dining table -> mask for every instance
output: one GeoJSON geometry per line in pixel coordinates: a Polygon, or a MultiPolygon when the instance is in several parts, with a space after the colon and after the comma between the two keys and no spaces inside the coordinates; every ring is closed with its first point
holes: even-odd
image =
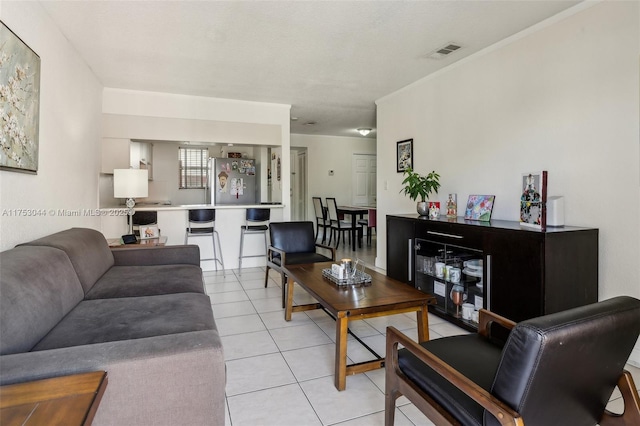
{"type": "Polygon", "coordinates": [[[358,217],[362,218],[366,213],[367,215],[370,209],[375,209],[375,206],[337,206],[337,210],[338,214],[350,215],[351,219],[351,245],[352,251],[356,251],[356,244],[358,232],[357,223],[357,219],[358,217]]]}

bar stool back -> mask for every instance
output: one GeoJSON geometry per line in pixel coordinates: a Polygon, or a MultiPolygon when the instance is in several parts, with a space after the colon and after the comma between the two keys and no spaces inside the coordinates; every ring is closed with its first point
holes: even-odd
{"type": "Polygon", "coordinates": [[[185,240],[185,244],[188,244],[189,237],[200,236],[212,236],[213,258],[202,258],[199,260],[214,260],[215,268],[216,272],[218,269],[218,262],[221,266],[224,274],[224,264],[219,234],[215,229],[216,209],[195,209],[188,211],[188,226],[186,229],[185,240]],[[217,248],[219,248],[219,259],[218,256],[218,252],[217,248]]]}
{"type": "Polygon", "coordinates": [[[267,232],[269,228],[268,224],[270,219],[271,208],[248,208],[246,211],[246,219],[245,224],[241,226],[241,235],[239,253],[239,274],[241,274],[242,262],[243,258],[267,256],[267,232]],[[263,234],[264,238],[265,250],[264,254],[250,255],[244,255],[243,253],[245,234],[263,234]]]}

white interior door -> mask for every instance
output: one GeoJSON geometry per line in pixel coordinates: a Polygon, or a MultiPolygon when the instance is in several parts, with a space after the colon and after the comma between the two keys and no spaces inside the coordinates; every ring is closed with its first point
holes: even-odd
{"type": "Polygon", "coordinates": [[[375,205],[376,199],[376,155],[372,154],[353,154],[352,161],[352,205],[358,206],[371,205],[375,205]]]}

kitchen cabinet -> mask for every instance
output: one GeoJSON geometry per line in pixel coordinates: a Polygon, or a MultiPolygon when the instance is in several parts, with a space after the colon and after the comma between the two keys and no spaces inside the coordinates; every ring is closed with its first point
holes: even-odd
{"type": "Polygon", "coordinates": [[[387,215],[387,274],[427,292],[439,293],[438,304],[429,308],[431,312],[470,330],[475,328],[475,323],[455,317],[456,308],[451,299],[452,282],[444,277],[439,277],[428,267],[429,259],[438,257],[444,264],[463,263],[470,259],[484,264],[479,275],[468,269],[471,275],[463,274],[462,281],[467,302],[483,307],[513,320],[518,321],[583,305],[598,302],[598,230],[593,228],[570,227],[550,228],[543,232],[522,228],[518,222],[494,220],[490,222],[469,221],[462,218],[451,219],[442,217],[434,220],[414,215],[387,215]]]}
{"type": "Polygon", "coordinates": [[[106,174],[113,174],[113,169],[126,169],[130,168],[130,139],[103,138],[101,142],[101,173],[106,174]]]}

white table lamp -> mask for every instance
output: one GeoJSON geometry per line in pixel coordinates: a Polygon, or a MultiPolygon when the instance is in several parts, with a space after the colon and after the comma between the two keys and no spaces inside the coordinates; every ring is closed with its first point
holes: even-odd
{"type": "Polygon", "coordinates": [[[133,234],[133,217],[135,202],[134,198],[148,197],[148,170],[144,169],[114,169],[114,198],[126,198],[126,205],[128,209],[129,221],[129,234],[133,234]]]}

